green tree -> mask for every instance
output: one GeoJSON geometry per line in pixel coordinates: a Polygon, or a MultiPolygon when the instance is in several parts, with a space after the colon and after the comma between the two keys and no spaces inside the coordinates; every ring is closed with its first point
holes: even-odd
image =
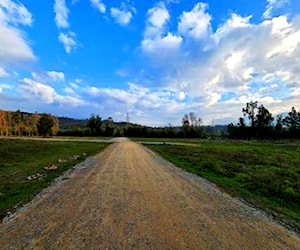
{"type": "Polygon", "coordinates": [[[54,121],[52,116],[48,114],[42,114],[38,122],[37,127],[39,135],[45,137],[52,135],[52,128],[54,125],[54,121]]]}
{"type": "Polygon", "coordinates": [[[188,113],[190,114],[185,114],[183,118],[182,119],[182,132],[184,137],[194,138],[201,137],[203,132],[202,129],[201,125],[202,121],[200,117],[196,117],[198,116],[193,112],[188,113]]]}
{"type": "Polygon", "coordinates": [[[266,127],[271,127],[274,119],[268,109],[267,109],[262,105],[261,104],[258,108],[258,111],[256,115],[255,125],[259,128],[266,127]]]}
{"type": "Polygon", "coordinates": [[[105,125],[105,132],[106,136],[113,136],[114,129],[113,126],[113,119],[112,117],[108,117],[108,118],[105,125]]]}
{"type": "Polygon", "coordinates": [[[91,135],[100,135],[101,131],[102,120],[100,116],[98,115],[96,116],[92,114],[88,120],[87,125],[88,128],[90,128],[91,135]]]}
{"type": "Polygon", "coordinates": [[[253,102],[251,101],[248,103],[246,103],[246,107],[242,109],[242,111],[245,117],[246,116],[247,116],[251,123],[251,127],[254,127],[255,125],[255,115],[257,107],[257,101],[253,102]]]}
{"type": "Polygon", "coordinates": [[[294,131],[300,129],[300,112],[297,112],[295,108],[296,107],[292,107],[291,112],[288,113],[288,116],[283,119],[283,123],[290,131],[294,131]]]}

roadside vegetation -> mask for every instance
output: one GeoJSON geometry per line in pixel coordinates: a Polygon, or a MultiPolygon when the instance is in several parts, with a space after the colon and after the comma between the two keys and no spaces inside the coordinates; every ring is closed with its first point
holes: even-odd
{"type": "Polygon", "coordinates": [[[174,164],[188,171],[196,174],[214,182],[221,187],[230,192],[238,196],[245,197],[253,203],[268,209],[275,215],[287,219],[291,219],[300,225],[300,143],[295,142],[277,143],[264,142],[226,141],[216,141],[202,140],[194,147],[190,146],[172,145],[165,144],[159,145],[155,144],[146,146],[174,164]]]}
{"type": "Polygon", "coordinates": [[[100,143],[73,141],[60,141],[38,140],[6,139],[0,139],[0,219],[2,219],[9,213],[19,206],[29,201],[38,193],[43,189],[51,184],[55,178],[61,175],[68,169],[92,155],[103,150],[108,145],[105,143],[100,143]]]}

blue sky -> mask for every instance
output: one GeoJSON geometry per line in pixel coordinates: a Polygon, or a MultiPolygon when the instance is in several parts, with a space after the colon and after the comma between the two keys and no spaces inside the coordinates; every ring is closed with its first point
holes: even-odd
{"type": "Polygon", "coordinates": [[[45,112],[60,116],[79,118],[87,118],[92,114],[98,114],[104,119],[110,116],[116,121],[124,121],[128,111],[131,122],[154,126],[179,125],[184,114],[192,111],[202,118],[204,124],[226,124],[237,121],[246,102],[257,101],[267,107],[274,116],[290,110],[293,105],[300,110],[300,2],[296,0],[229,0],[193,1],[175,0],[147,1],[129,0],[119,1],[97,0],[24,0],[20,1],[0,0],[0,109],[45,112]]]}

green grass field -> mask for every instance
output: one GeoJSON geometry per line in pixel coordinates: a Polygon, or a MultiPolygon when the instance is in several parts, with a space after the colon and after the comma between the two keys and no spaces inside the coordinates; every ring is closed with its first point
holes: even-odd
{"type": "Polygon", "coordinates": [[[12,211],[18,206],[29,201],[38,193],[43,189],[51,184],[55,178],[61,175],[67,170],[78,163],[82,161],[89,156],[93,155],[103,150],[108,144],[104,143],[100,143],[73,141],[30,140],[14,139],[0,139],[0,219],[4,218],[8,211],[12,211]],[[58,169],[46,170],[46,168],[53,167],[58,169]],[[34,180],[34,176],[39,178],[34,180]]]}
{"type": "Polygon", "coordinates": [[[189,146],[175,145],[145,145],[166,159],[178,166],[212,181],[221,187],[235,195],[247,198],[253,203],[269,210],[275,215],[285,219],[292,220],[300,224],[300,142],[294,142],[276,143],[260,142],[220,141],[198,140],[198,142],[193,141],[197,146],[193,147],[189,146]]]}

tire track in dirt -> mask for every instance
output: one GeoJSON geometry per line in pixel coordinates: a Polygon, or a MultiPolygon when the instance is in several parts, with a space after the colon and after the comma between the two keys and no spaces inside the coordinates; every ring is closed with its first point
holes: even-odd
{"type": "Polygon", "coordinates": [[[200,178],[186,176],[184,172],[166,162],[142,146],[122,138],[94,158],[94,164],[77,172],[72,173],[68,179],[52,186],[38,199],[19,212],[15,217],[0,225],[0,235],[1,249],[300,249],[300,239],[293,233],[269,220],[260,213],[224,193],[200,178]]]}

